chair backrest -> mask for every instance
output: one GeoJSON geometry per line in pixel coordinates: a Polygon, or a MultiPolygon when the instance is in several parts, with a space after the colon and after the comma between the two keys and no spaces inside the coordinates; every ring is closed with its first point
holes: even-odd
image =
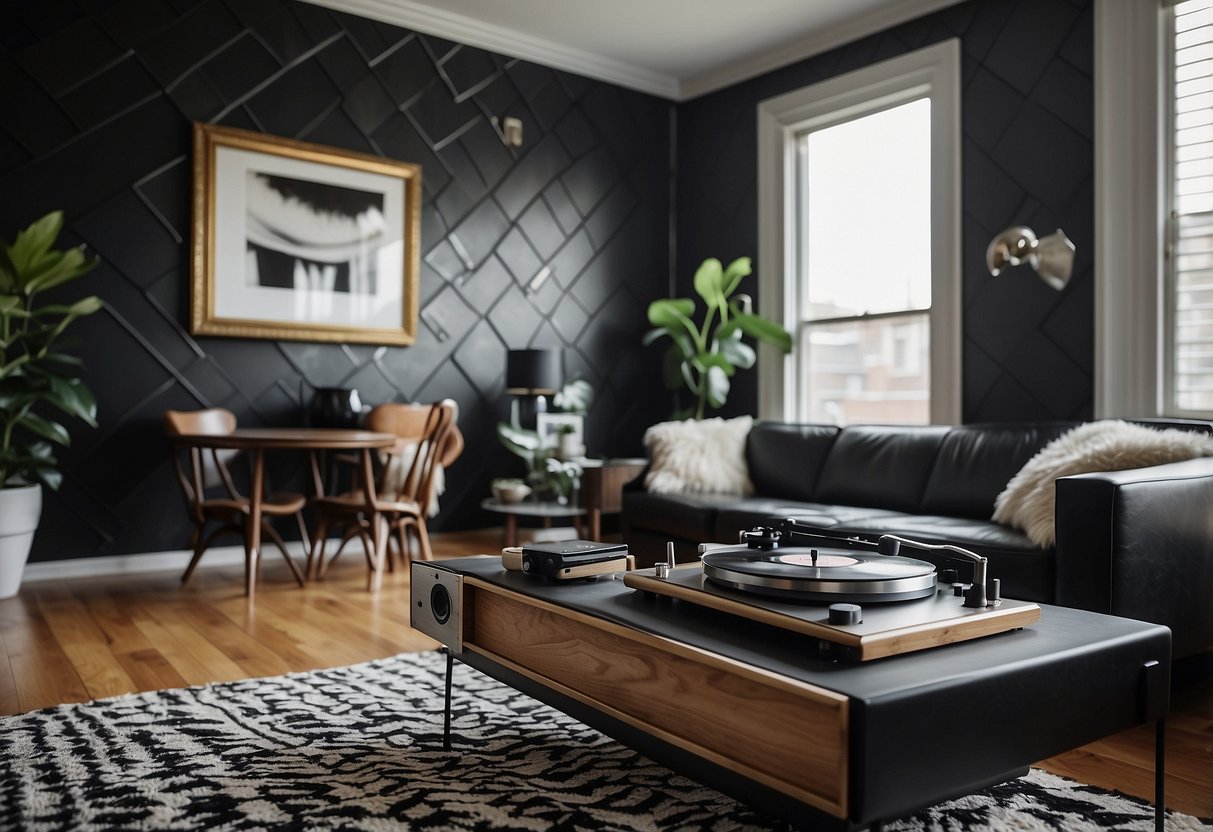
{"type": "Polygon", "coordinates": [[[456,403],[447,399],[433,404],[412,404],[390,403],[377,406],[367,415],[366,426],[368,430],[395,434],[401,441],[389,456],[380,484],[381,495],[416,501],[424,516],[432,499],[438,466],[447,464],[448,455],[452,461],[462,449],[462,437],[458,436],[458,446],[450,457],[452,430],[456,431],[456,403]]]}
{"type": "MultiPolygon", "coordinates": [[[[239,451],[195,448],[188,449],[189,471],[183,466],[181,453],[174,453],[174,460],[177,476],[191,513],[201,518],[202,503],[208,489],[221,485],[225,487],[230,497],[238,499],[239,495],[226,465],[227,461],[239,454],[239,451]]],[[[176,411],[170,410],[165,412],[165,431],[168,436],[193,435],[225,435],[233,432],[237,426],[237,420],[232,412],[222,408],[211,408],[197,411],[176,411]]]]}

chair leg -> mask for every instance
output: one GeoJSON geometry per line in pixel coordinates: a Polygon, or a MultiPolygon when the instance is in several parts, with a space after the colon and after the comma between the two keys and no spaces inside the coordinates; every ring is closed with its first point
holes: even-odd
{"type": "Polygon", "coordinates": [[[371,519],[375,554],[375,567],[368,577],[368,591],[376,592],[381,588],[384,569],[384,558],[387,545],[387,519],[376,512],[371,519]]]}
{"type": "Polygon", "coordinates": [[[181,587],[187,586],[205,550],[205,546],[201,545],[204,541],[201,535],[201,526],[195,526],[190,537],[190,544],[193,551],[192,557],[181,579],[181,587]]]}
{"type": "Polygon", "coordinates": [[[407,533],[406,526],[408,521],[404,518],[398,518],[394,526],[399,545],[401,560],[403,566],[407,566],[411,559],[407,537],[407,533]]]}
{"type": "Polygon", "coordinates": [[[327,528],[327,518],[322,514],[318,514],[316,519],[315,536],[311,539],[306,566],[307,575],[309,579],[317,579],[321,573],[321,566],[323,562],[327,528]]]}
{"type": "Polygon", "coordinates": [[[414,526],[419,543],[419,547],[422,559],[428,561],[433,559],[433,555],[430,544],[426,523],[424,517],[417,517],[414,526]]]}
{"type": "Polygon", "coordinates": [[[286,547],[285,543],[279,534],[268,521],[263,523],[263,529],[276,545],[286,561],[298,585],[302,587],[305,582],[305,578],[294,561],[286,547]]]}
{"type": "Polygon", "coordinates": [[[311,546],[310,538],[305,520],[303,516],[303,512],[299,511],[294,514],[295,519],[300,532],[303,549],[310,552],[311,546]]]}

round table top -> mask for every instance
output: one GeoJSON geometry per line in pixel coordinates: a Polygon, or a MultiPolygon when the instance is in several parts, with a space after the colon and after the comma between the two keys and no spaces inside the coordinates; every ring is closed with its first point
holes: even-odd
{"type": "Polygon", "coordinates": [[[575,505],[550,502],[525,501],[513,503],[507,503],[494,498],[485,498],[479,505],[484,509],[500,513],[524,516],[549,517],[570,517],[581,516],[587,513],[585,508],[575,505]]]}
{"type": "Polygon", "coordinates": [[[290,428],[238,428],[229,434],[186,434],[170,436],[170,440],[179,445],[233,449],[340,449],[383,448],[393,446],[398,438],[394,434],[352,429],[290,428]]]}

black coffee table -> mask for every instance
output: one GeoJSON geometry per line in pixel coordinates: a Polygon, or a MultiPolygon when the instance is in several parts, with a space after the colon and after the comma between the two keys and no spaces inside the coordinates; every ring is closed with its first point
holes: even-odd
{"type": "Polygon", "coordinates": [[[1043,604],[1041,620],[1025,629],[861,664],[824,657],[813,639],[683,602],[628,589],[617,576],[592,583],[554,584],[501,568],[499,558],[480,557],[413,564],[413,624],[448,645],[448,717],[451,656],[565,712],[676,770],[759,808],[798,823],[845,830],[871,826],[1020,775],[1034,762],[1145,722],[1156,721],[1156,828],[1162,832],[1163,725],[1169,699],[1170,632],[1166,627],[1043,604]]]}

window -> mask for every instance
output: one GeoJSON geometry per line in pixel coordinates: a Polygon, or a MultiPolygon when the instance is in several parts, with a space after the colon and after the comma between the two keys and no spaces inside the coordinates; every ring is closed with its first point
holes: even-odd
{"type": "Polygon", "coordinates": [[[1095,3],[1096,218],[1095,261],[1095,414],[1099,419],[1150,416],[1213,417],[1213,258],[1212,171],[1213,145],[1212,21],[1209,0],[1095,3]]]}
{"type": "Polygon", "coordinates": [[[930,98],[923,97],[891,108],[810,127],[797,135],[797,280],[802,301],[797,322],[798,384],[797,421],[818,422],[928,423],[930,419],[930,381],[928,364],[916,361],[918,373],[910,374],[909,338],[925,346],[929,341],[931,293],[930,210],[930,98]],[[849,380],[844,389],[837,384],[840,374],[849,380]]]}
{"type": "Polygon", "coordinates": [[[1169,138],[1168,216],[1163,348],[1165,411],[1178,415],[1197,415],[1213,413],[1213,0],[1187,0],[1176,4],[1171,22],[1169,119],[1166,132],[1169,138]]]}
{"type": "Polygon", "coordinates": [[[763,102],[759,108],[759,270],[761,312],[778,320],[794,334],[795,348],[786,360],[772,351],[760,356],[760,416],[806,422],[953,423],[960,421],[959,188],[959,44],[949,41],[763,102]]]}

